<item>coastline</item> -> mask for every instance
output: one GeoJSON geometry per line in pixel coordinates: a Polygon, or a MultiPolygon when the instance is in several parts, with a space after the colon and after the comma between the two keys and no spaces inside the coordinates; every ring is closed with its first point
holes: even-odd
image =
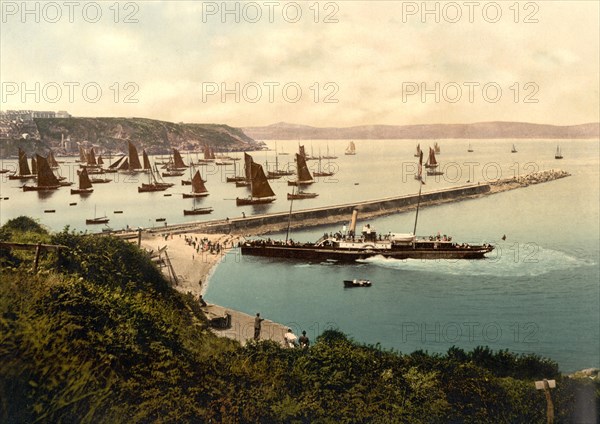
{"type": "MultiPolygon", "coordinates": [[[[204,294],[217,267],[225,258],[227,254],[240,240],[240,236],[225,234],[209,234],[191,231],[186,233],[176,234],[168,233],[160,235],[144,233],[141,242],[141,247],[153,253],[161,251],[161,258],[166,251],[163,260],[167,263],[162,267],[163,275],[172,282],[174,288],[182,293],[190,293],[196,298],[204,294]],[[212,246],[219,245],[218,254],[215,248],[212,253],[207,247],[209,241],[212,246]],[[196,247],[185,240],[196,242],[196,247]],[[172,270],[174,270],[176,278],[173,278],[172,270]]],[[[225,318],[228,314],[231,318],[231,325],[226,328],[210,328],[215,334],[235,340],[244,345],[248,340],[253,338],[254,328],[254,317],[248,314],[218,305],[209,303],[203,310],[209,319],[225,318]]],[[[261,340],[270,340],[275,341],[283,345],[283,336],[288,327],[266,319],[262,323],[261,340]]]]}

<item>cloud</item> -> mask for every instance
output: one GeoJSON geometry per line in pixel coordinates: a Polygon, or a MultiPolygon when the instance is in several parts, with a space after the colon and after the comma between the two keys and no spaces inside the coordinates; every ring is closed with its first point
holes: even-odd
{"type": "Polygon", "coordinates": [[[14,95],[1,105],[3,109],[65,109],[76,115],[132,115],[176,121],[202,119],[242,126],[287,121],[326,126],[444,122],[469,122],[501,119],[563,124],[598,120],[598,2],[537,2],[536,23],[523,23],[533,10],[521,3],[517,22],[509,3],[500,3],[503,13],[500,22],[488,23],[478,9],[469,23],[465,9],[458,23],[449,23],[442,12],[438,23],[428,15],[406,15],[402,10],[413,2],[358,2],[299,3],[303,13],[297,23],[290,23],[292,8],[283,14],[285,3],[278,3],[270,22],[266,2],[239,2],[239,15],[206,15],[206,5],[221,7],[221,2],[183,2],[138,2],[134,23],[122,23],[127,11],[121,3],[120,22],[115,22],[108,3],[103,3],[103,20],[93,24],[79,19],[57,23],[8,21],[0,28],[1,81],[45,84],[50,81],[98,82],[104,90],[103,98],[94,104],[83,100],[32,104],[14,95]],[[442,89],[475,81],[481,87],[492,82],[502,88],[502,98],[496,102],[486,100],[478,88],[474,102],[462,100],[454,103],[447,101],[443,91],[435,95],[403,97],[403,83],[422,83],[428,90],[437,83],[442,89]],[[255,23],[244,20],[244,7],[250,13],[251,3],[262,7],[262,18],[255,23]],[[135,83],[137,103],[123,103],[124,84],[135,83]],[[207,83],[238,92],[222,96],[222,91],[206,98],[203,88],[207,83]],[[526,83],[537,84],[536,103],[523,103],[526,83]],[[283,89],[301,88],[300,99],[283,89]],[[116,102],[112,86],[121,89],[116,102]],[[256,86],[264,90],[257,101],[256,86]],[[325,23],[327,17],[338,22],[325,23]]]}

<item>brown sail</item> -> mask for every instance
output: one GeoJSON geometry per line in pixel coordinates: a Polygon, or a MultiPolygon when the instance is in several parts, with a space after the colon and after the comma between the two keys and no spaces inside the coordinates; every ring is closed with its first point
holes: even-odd
{"type": "Polygon", "coordinates": [[[92,184],[90,179],[86,168],[83,168],[79,173],[79,185],[78,189],[71,189],[71,194],[85,194],[93,192],[92,184]]]}
{"type": "Polygon", "coordinates": [[[83,163],[86,162],[86,155],[84,150],[82,146],[80,145],[78,146],[79,150],[79,161],[83,163]]]}
{"type": "Polygon", "coordinates": [[[135,146],[129,141],[128,140],[129,160],[129,170],[131,171],[140,170],[142,169],[142,165],[139,159],[138,151],[137,150],[135,146]]]}
{"type": "Polygon", "coordinates": [[[272,189],[264,173],[262,166],[253,162],[251,165],[252,171],[251,185],[251,189],[252,197],[260,198],[276,196],[272,189]]]}
{"type": "Polygon", "coordinates": [[[180,153],[177,149],[173,148],[173,157],[174,161],[173,166],[175,168],[187,168],[187,166],[184,162],[180,153]]]}
{"type": "Polygon", "coordinates": [[[208,191],[205,186],[199,171],[196,171],[192,180],[192,193],[184,193],[182,198],[203,197],[208,196],[208,191]]]}
{"type": "Polygon", "coordinates": [[[97,164],[99,165],[103,165],[104,163],[103,159],[101,155],[99,155],[97,159],[97,164]]]}
{"type": "Polygon", "coordinates": [[[24,175],[31,175],[32,173],[29,167],[27,160],[27,156],[25,152],[20,148],[19,149],[18,153],[19,159],[19,175],[23,176],[24,175]]]}
{"type": "Polygon", "coordinates": [[[434,168],[438,166],[438,164],[435,155],[434,148],[433,150],[430,146],[429,151],[429,156],[426,164],[425,165],[426,168],[434,168]]]}
{"type": "Polygon", "coordinates": [[[245,177],[248,182],[252,179],[252,169],[253,159],[249,154],[245,153],[244,153],[244,160],[245,164],[244,167],[245,177]]]}
{"type": "Polygon", "coordinates": [[[121,157],[114,162],[115,163],[110,164],[108,168],[111,169],[120,169],[120,166],[123,160],[124,161],[126,158],[126,156],[121,156],[121,157]]]}
{"type": "Polygon", "coordinates": [[[121,163],[117,168],[119,170],[128,170],[130,169],[129,162],[128,158],[124,157],[124,159],[121,163]]]}
{"type": "Polygon", "coordinates": [[[302,157],[306,158],[305,147],[303,145],[299,145],[299,153],[302,157]]]}
{"type": "Polygon", "coordinates": [[[95,155],[94,148],[92,147],[89,152],[87,156],[87,164],[90,165],[97,165],[97,163],[95,155]]]}
{"type": "Polygon", "coordinates": [[[40,155],[36,155],[36,161],[38,169],[37,186],[23,186],[23,191],[33,191],[52,190],[57,189],[60,185],[59,181],[52,171],[46,159],[40,155]]]}
{"type": "Polygon", "coordinates": [[[143,153],[143,169],[146,170],[151,170],[151,166],[148,155],[147,154],[144,148],[143,153]]]}
{"type": "Polygon", "coordinates": [[[307,166],[305,157],[300,154],[296,154],[297,172],[297,181],[288,181],[288,185],[294,186],[303,185],[308,185],[314,182],[313,178],[307,166]]]}
{"type": "Polygon", "coordinates": [[[252,162],[251,167],[251,198],[236,198],[236,205],[240,206],[242,205],[263,204],[273,202],[275,199],[275,195],[268,181],[261,165],[252,162]]]}
{"type": "Polygon", "coordinates": [[[52,151],[49,151],[47,159],[49,164],[51,168],[58,168],[59,166],[58,162],[56,160],[52,151]]]}
{"type": "Polygon", "coordinates": [[[37,174],[37,164],[35,156],[34,155],[31,159],[31,173],[33,174],[37,174]]]}

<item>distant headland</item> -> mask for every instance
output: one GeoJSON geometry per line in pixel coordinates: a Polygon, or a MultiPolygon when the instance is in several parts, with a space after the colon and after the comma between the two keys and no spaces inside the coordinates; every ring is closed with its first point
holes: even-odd
{"type": "Polygon", "coordinates": [[[434,124],[412,125],[366,125],[350,127],[315,127],[282,122],[262,127],[244,127],[243,131],[249,136],[258,140],[345,139],[535,139],[539,138],[552,139],[579,139],[598,138],[600,134],[600,122],[563,126],[517,122],[506,122],[498,121],[466,124],[434,124]]]}

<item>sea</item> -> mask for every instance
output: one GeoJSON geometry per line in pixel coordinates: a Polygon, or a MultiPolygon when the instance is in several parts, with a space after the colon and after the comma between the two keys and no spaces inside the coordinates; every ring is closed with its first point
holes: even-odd
{"type": "MultiPolygon", "coordinates": [[[[544,170],[561,169],[571,173],[571,177],[474,199],[419,209],[417,235],[446,234],[458,242],[491,243],[496,249],[483,260],[399,260],[376,257],[354,264],[273,259],[242,256],[238,248],[230,251],[212,274],[204,295],[207,301],[284,324],[298,334],[304,330],[312,341],[326,329],[337,328],[357,341],[404,353],[420,350],[444,354],[452,345],[469,350],[479,345],[521,353],[534,353],[557,361],[563,373],[600,365],[600,159],[599,140],[439,140],[438,165],[445,175],[426,177],[423,192],[462,185],[482,183],[544,170]],[[370,279],[371,288],[343,288],[345,279],[370,279]],[[558,146],[562,150],[563,160],[553,158],[558,146]]],[[[21,191],[22,182],[0,175],[0,224],[20,215],[28,215],[54,231],[100,232],[105,229],[148,228],[200,220],[219,219],[350,203],[418,192],[416,146],[420,143],[426,157],[432,142],[420,140],[355,140],[356,155],[344,155],[349,140],[266,141],[269,151],[249,152],[264,168],[295,169],[294,156],[301,144],[311,156],[330,155],[338,158],[308,161],[309,168],[334,171],[334,176],[319,178],[303,190],[320,194],[314,199],[287,201],[286,194],[292,192],[285,178],[269,181],[278,199],[270,205],[236,207],[235,197],[248,197],[248,190],[226,182],[227,176],[241,175],[242,158],[236,166],[208,164],[198,168],[211,195],[196,202],[195,206],[212,206],[213,214],[204,216],[183,216],[183,210],[193,207],[194,201],[181,196],[191,188],[180,183],[191,175],[167,179],[176,185],[165,192],[137,193],[137,186],[148,181],[148,174],[106,174],[113,182],[94,185],[94,192],[88,196],[71,195],[67,186],[49,194],[21,191]],[[106,226],[85,225],[85,219],[102,216],[111,219],[106,226]]],[[[377,232],[411,233],[415,225],[414,210],[367,221],[377,232]]],[[[341,231],[341,224],[292,230],[288,237],[300,241],[316,241],[323,233],[341,231]]],[[[76,158],[57,158],[62,161],[59,173],[76,182],[76,158]]],[[[0,168],[16,170],[16,158],[0,160],[0,168]]],[[[286,233],[275,233],[264,237],[285,239],[286,233]]],[[[185,161],[196,160],[196,154],[183,154],[185,161]]],[[[368,223],[359,217],[359,226],[368,223]]]]}

